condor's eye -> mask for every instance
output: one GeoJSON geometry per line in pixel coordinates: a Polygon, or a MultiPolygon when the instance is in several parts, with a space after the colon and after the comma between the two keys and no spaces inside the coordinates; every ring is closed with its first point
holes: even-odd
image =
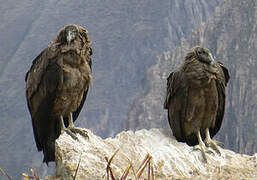
{"type": "Polygon", "coordinates": [[[202,51],[198,51],[199,56],[200,55],[204,54],[204,52],[202,51]]]}
{"type": "Polygon", "coordinates": [[[202,52],[199,54],[204,55],[206,55],[207,57],[208,53],[204,51],[200,51],[202,52]]]}

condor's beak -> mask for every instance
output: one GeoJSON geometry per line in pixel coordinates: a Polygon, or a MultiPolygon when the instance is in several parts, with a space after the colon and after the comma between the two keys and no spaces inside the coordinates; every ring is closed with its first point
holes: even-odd
{"type": "Polygon", "coordinates": [[[210,64],[213,65],[214,63],[214,59],[211,53],[209,53],[210,64]]]}
{"type": "Polygon", "coordinates": [[[73,38],[72,33],[73,32],[69,31],[68,30],[67,39],[68,44],[70,44],[73,38]]]}

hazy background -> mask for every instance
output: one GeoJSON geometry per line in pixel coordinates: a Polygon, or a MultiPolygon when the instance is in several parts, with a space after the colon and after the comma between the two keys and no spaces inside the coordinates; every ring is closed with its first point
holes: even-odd
{"type": "MultiPolygon", "coordinates": [[[[162,106],[166,85],[166,76],[179,65],[187,50],[195,45],[200,44],[210,48],[217,59],[225,63],[230,70],[231,80],[228,89],[228,99],[227,108],[223,125],[216,138],[225,143],[225,148],[231,149],[237,152],[252,154],[257,150],[256,142],[257,92],[257,50],[256,26],[257,22],[257,3],[252,0],[237,0],[233,1],[215,0],[164,0],[160,1],[152,0],[79,0],[75,1],[61,0],[42,1],[36,0],[10,0],[6,1],[0,0],[0,56],[0,167],[4,168],[13,179],[19,179],[22,172],[28,173],[30,168],[34,168],[43,176],[54,171],[54,162],[50,166],[51,172],[42,161],[42,153],[37,152],[32,130],[31,122],[25,99],[25,84],[24,77],[31,64],[32,60],[43,50],[56,35],[59,29],[68,24],[77,24],[86,28],[92,41],[93,51],[93,85],[90,89],[84,108],[76,122],[77,126],[91,129],[94,133],[103,137],[113,136],[123,130],[159,127],[168,128],[167,115],[162,106]]],[[[6,178],[0,174],[0,179],[6,178]]]]}

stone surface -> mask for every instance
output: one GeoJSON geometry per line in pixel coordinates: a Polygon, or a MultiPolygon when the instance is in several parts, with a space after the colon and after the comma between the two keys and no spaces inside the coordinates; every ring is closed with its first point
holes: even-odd
{"type": "MultiPolygon", "coordinates": [[[[74,140],[66,133],[62,134],[56,142],[56,156],[57,160],[56,169],[56,176],[50,176],[45,179],[57,177],[61,179],[72,179],[80,160],[80,165],[78,170],[76,179],[106,179],[106,171],[107,163],[105,158],[111,158],[115,151],[119,150],[112,160],[111,167],[115,177],[121,177],[126,168],[132,163],[134,169],[136,172],[148,152],[152,158],[151,163],[153,166],[155,179],[170,179],[174,178],[181,179],[189,178],[196,179],[227,179],[257,178],[257,155],[250,156],[236,153],[225,149],[221,149],[221,156],[216,153],[208,153],[207,158],[208,162],[204,164],[201,152],[183,143],[177,142],[169,131],[165,131],[161,129],[153,129],[147,130],[143,129],[135,132],[129,131],[119,133],[115,138],[102,139],[101,137],[95,135],[88,129],[89,140],[77,134],[78,140],[74,140]]],[[[147,168],[146,168],[141,178],[147,178],[147,168]]],[[[128,177],[135,179],[131,169],[128,177]]]]}

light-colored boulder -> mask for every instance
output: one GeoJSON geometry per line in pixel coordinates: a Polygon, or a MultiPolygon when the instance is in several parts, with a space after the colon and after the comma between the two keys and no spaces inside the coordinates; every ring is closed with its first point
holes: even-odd
{"type": "MultiPolygon", "coordinates": [[[[207,153],[207,158],[208,162],[204,163],[201,152],[196,150],[186,144],[176,141],[170,130],[166,132],[161,129],[153,129],[147,130],[143,129],[135,132],[130,131],[122,132],[114,138],[103,139],[95,135],[89,130],[86,129],[89,137],[88,139],[77,134],[78,140],[73,139],[72,137],[65,133],[60,136],[56,142],[56,177],[63,179],[72,179],[80,161],[79,167],[77,173],[76,180],[83,179],[106,179],[107,175],[106,171],[107,163],[106,158],[110,159],[114,153],[118,150],[110,165],[115,178],[120,178],[126,169],[131,163],[133,168],[131,168],[127,179],[135,179],[133,171],[137,171],[140,165],[148,153],[152,157],[150,163],[153,167],[155,179],[170,179],[174,178],[181,179],[189,178],[202,179],[250,178],[257,178],[257,155],[251,156],[239,154],[221,148],[221,156],[215,152],[211,153],[207,153]]],[[[146,167],[141,177],[147,179],[148,166],[146,167]]]]}

